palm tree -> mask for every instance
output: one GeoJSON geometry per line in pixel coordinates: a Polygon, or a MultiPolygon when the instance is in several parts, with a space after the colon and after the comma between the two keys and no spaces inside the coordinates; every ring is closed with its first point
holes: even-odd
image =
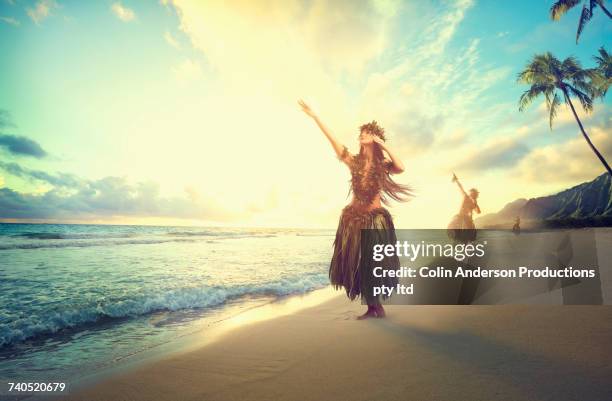
{"type": "Polygon", "coordinates": [[[593,97],[598,95],[598,91],[591,83],[589,71],[583,69],[578,61],[572,57],[568,57],[562,63],[549,52],[535,56],[518,76],[518,82],[532,86],[520,96],[519,110],[523,111],[538,95],[544,95],[549,115],[549,123],[551,130],[554,118],[561,103],[561,95],[565,104],[569,106],[575,118],[584,138],[589,146],[604,166],[612,177],[612,170],[607,162],[591,141],[578,116],[572,102],[571,97],[577,98],[585,112],[590,113],[593,107],[593,97]]]}
{"type": "Polygon", "coordinates": [[[604,4],[604,0],[557,0],[550,9],[550,15],[552,19],[556,21],[570,9],[575,7],[580,3],[582,3],[582,11],[579,20],[576,37],[576,43],[577,43],[586,23],[592,18],[594,10],[598,5],[608,17],[612,19],[612,14],[607,9],[604,4]]]}
{"type": "Polygon", "coordinates": [[[592,78],[593,84],[597,89],[602,97],[605,96],[612,82],[612,55],[606,51],[604,47],[599,48],[599,55],[594,56],[594,58],[597,63],[597,67],[591,70],[593,76],[592,78]]]}

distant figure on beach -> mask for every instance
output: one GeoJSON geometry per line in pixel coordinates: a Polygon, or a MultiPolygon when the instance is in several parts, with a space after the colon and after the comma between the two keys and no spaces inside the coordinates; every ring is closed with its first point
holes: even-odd
{"type": "Polygon", "coordinates": [[[520,225],[520,216],[517,216],[514,224],[512,230],[515,235],[519,235],[521,230],[520,225]]]}
{"type": "Polygon", "coordinates": [[[351,202],[342,211],[333,246],[334,250],[329,271],[330,283],[337,289],[343,287],[351,301],[360,296],[368,305],[367,311],[357,319],[363,319],[371,317],[385,317],[385,311],[380,302],[380,296],[373,296],[373,287],[383,285],[394,288],[397,284],[397,277],[375,278],[372,272],[375,266],[381,266],[386,270],[395,270],[399,268],[399,258],[395,256],[376,263],[371,258],[363,256],[370,247],[361,250],[361,229],[371,229],[377,243],[385,242],[395,244],[397,240],[391,215],[381,204],[389,205],[387,197],[397,201],[406,201],[412,195],[410,187],[396,183],[389,175],[404,172],[404,165],[386,145],[384,131],[375,121],[362,125],[359,129],[359,153],[355,155],[350,153],[347,147],[338,142],[329,130],[320,120],[313,110],[302,100],[299,100],[302,111],[312,118],[331,144],[339,160],[349,167],[351,174],[351,191],[353,195],[351,202]]]}
{"type": "Polygon", "coordinates": [[[454,216],[449,225],[447,231],[449,238],[458,243],[467,243],[475,240],[477,234],[472,215],[474,211],[479,214],[481,213],[477,200],[479,196],[479,191],[475,188],[471,188],[468,195],[459,181],[456,175],[453,172],[452,182],[456,183],[463,196],[461,207],[458,214],[454,216]]]}

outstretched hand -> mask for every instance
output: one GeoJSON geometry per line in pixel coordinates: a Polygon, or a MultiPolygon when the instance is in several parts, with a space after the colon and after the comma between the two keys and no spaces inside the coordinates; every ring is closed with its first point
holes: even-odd
{"type": "Polygon", "coordinates": [[[316,117],[316,113],[301,99],[300,100],[299,98],[298,103],[301,107],[303,112],[312,118],[314,118],[316,117]]]}
{"type": "Polygon", "coordinates": [[[452,182],[457,182],[458,180],[458,179],[455,173],[453,173],[452,182]]]}

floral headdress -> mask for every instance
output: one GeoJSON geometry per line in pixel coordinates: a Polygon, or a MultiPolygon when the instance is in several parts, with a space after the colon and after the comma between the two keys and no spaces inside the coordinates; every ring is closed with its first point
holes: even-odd
{"type": "Polygon", "coordinates": [[[383,141],[387,141],[386,140],[384,133],[384,129],[378,125],[378,124],[374,119],[372,122],[364,124],[360,126],[360,134],[363,130],[367,130],[370,134],[377,136],[383,140],[383,141]]]}

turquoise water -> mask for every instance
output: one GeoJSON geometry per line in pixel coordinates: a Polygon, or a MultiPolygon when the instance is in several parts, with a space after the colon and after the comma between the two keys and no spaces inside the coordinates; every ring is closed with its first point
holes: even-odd
{"type": "Polygon", "coordinates": [[[36,377],[53,377],[65,380],[77,378],[80,374],[110,365],[127,357],[169,342],[183,335],[198,319],[237,305],[273,299],[281,296],[308,292],[328,285],[327,271],[332,251],[333,232],[326,230],[241,229],[184,227],[0,224],[0,377],[31,380],[36,377]]]}

